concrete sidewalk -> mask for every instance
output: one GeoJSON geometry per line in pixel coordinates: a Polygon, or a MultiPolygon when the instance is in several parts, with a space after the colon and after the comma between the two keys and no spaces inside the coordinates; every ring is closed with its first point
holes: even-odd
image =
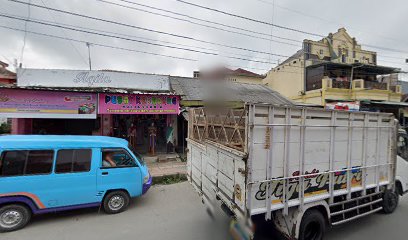
{"type": "Polygon", "coordinates": [[[153,178],[170,176],[179,175],[186,175],[186,162],[176,161],[172,161],[168,162],[160,162],[162,163],[156,162],[148,162],[147,165],[149,169],[150,173],[153,178]]]}

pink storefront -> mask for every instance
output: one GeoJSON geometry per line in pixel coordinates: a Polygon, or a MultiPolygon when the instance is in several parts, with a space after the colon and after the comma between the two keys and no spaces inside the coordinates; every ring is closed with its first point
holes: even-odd
{"type": "Polygon", "coordinates": [[[16,88],[1,88],[0,93],[0,117],[12,119],[12,134],[40,134],[99,135],[119,137],[127,139],[142,152],[148,152],[152,144],[151,139],[152,130],[155,135],[154,144],[156,152],[172,152],[177,142],[177,126],[179,110],[179,97],[174,95],[162,94],[127,94],[59,91],[31,90],[16,88]]]}
{"type": "Polygon", "coordinates": [[[46,134],[48,131],[56,134],[61,134],[65,131],[76,133],[93,133],[88,129],[84,129],[84,126],[89,126],[95,123],[97,116],[97,94],[93,93],[65,92],[54,91],[32,90],[13,88],[2,88],[0,91],[0,117],[12,119],[12,134],[46,134]]]}
{"type": "Polygon", "coordinates": [[[107,71],[65,70],[50,69],[17,69],[17,85],[0,87],[0,118],[12,119],[12,134],[56,134],[113,136],[127,139],[140,152],[173,152],[177,143],[178,118],[180,111],[180,98],[172,93],[169,76],[161,75],[107,71]]]}
{"type": "Polygon", "coordinates": [[[154,152],[173,152],[177,142],[177,137],[179,106],[179,96],[163,94],[161,95],[153,94],[127,94],[101,93],[97,95],[99,96],[98,106],[98,113],[101,117],[101,134],[128,139],[130,143],[142,153],[151,151],[152,145],[154,145],[154,152]]]}

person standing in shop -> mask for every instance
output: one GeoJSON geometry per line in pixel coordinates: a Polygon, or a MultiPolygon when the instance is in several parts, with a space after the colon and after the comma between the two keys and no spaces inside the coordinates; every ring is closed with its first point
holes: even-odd
{"type": "Polygon", "coordinates": [[[155,155],[156,139],[157,133],[157,129],[153,121],[148,129],[149,135],[149,152],[151,155],[155,155]]]}
{"type": "Polygon", "coordinates": [[[128,131],[128,135],[129,143],[134,149],[136,146],[136,136],[137,132],[136,127],[134,123],[131,123],[129,128],[128,131]]]}

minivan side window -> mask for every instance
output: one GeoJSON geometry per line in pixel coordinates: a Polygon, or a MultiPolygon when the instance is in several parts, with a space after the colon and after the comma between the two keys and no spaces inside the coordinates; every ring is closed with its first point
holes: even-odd
{"type": "Polygon", "coordinates": [[[55,172],[58,173],[69,173],[82,172],[86,172],[90,171],[91,165],[92,153],[92,149],[61,149],[63,150],[58,150],[57,155],[56,165],[55,172]]]}
{"type": "Polygon", "coordinates": [[[19,150],[7,151],[7,150],[2,152],[0,162],[0,177],[13,176],[29,175],[40,174],[47,174],[51,173],[53,163],[54,155],[54,150],[19,150]]]}
{"type": "Polygon", "coordinates": [[[126,167],[135,167],[137,166],[134,160],[125,149],[103,149],[102,152],[102,167],[105,168],[126,167]]]}

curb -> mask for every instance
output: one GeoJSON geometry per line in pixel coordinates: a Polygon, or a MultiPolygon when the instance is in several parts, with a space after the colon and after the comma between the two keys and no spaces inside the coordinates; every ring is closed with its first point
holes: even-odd
{"type": "Polygon", "coordinates": [[[169,175],[152,177],[152,185],[156,185],[160,184],[165,185],[173,184],[181,182],[187,181],[187,174],[183,173],[177,173],[175,174],[171,174],[169,175]]]}

